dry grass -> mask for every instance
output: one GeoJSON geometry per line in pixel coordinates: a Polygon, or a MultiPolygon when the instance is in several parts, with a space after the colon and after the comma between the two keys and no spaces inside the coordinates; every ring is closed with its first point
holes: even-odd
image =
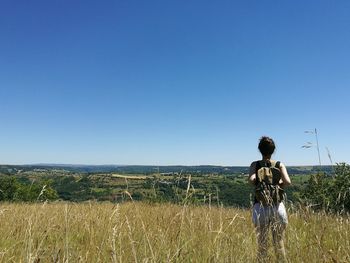
{"type": "MultiPolygon", "coordinates": [[[[191,207],[166,204],[130,203],[118,205],[107,203],[84,203],[80,204],[66,203],[38,204],[0,204],[0,262],[139,262],[254,262],[256,247],[254,230],[250,220],[250,211],[237,209],[206,207],[191,207]]],[[[290,262],[350,262],[350,229],[349,218],[325,215],[300,210],[290,214],[286,239],[287,251],[290,262]]]]}

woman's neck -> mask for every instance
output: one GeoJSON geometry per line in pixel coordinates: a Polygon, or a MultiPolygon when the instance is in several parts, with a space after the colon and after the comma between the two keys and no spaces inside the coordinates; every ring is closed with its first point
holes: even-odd
{"type": "Polygon", "coordinates": [[[265,161],[270,161],[271,160],[271,156],[262,156],[262,160],[265,161]]]}

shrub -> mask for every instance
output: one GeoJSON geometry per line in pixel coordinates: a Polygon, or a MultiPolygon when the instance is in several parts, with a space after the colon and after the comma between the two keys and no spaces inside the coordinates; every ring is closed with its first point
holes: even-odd
{"type": "Polygon", "coordinates": [[[301,196],[306,203],[316,209],[321,209],[327,211],[342,213],[350,211],[350,165],[343,163],[339,163],[335,168],[333,175],[329,175],[322,173],[313,174],[310,178],[308,182],[301,195],[301,196]]]}

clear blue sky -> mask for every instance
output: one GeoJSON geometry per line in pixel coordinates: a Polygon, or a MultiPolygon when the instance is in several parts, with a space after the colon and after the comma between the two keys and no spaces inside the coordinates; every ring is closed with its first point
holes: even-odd
{"type": "Polygon", "coordinates": [[[322,163],[329,164],[325,147],[329,148],[334,162],[349,162],[350,64],[350,1],[257,1],[129,0],[98,1],[60,0],[23,1],[3,0],[0,4],[0,115],[1,120],[0,141],[0,163],[13,164],[43,163],[188,165],[205,164],[232,165],[249,165],[251,161],[259,157],[257,146],[259,136],[268,135],[274,138],[278,148],[274,157],[289,165],[318,164],[317,148],[301,149],[302,145],[308,141],[314,141],[314,137],[303,131],[318,128],[322,163]]]}

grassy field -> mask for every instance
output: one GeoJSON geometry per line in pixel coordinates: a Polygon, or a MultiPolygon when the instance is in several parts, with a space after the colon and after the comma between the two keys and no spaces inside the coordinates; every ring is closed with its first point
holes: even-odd
{"type": "MultiPolygon", "coordinates": [[[[197,207],[166,204],[153,204],[130,202],[117,205],[110,203],[63,203],[28,204],[14,204],[4,203],[0,204],[0,262],[253,262],[255,258],[256,244],[255,235],[248,210],[202,206],[197,207]]],[[[286,247],[290,262],[350,262],[350,224],[348,217],[326,215],[305,210],[299,210],[289,213],[289,224],[286,236],[286,247]]]]}

